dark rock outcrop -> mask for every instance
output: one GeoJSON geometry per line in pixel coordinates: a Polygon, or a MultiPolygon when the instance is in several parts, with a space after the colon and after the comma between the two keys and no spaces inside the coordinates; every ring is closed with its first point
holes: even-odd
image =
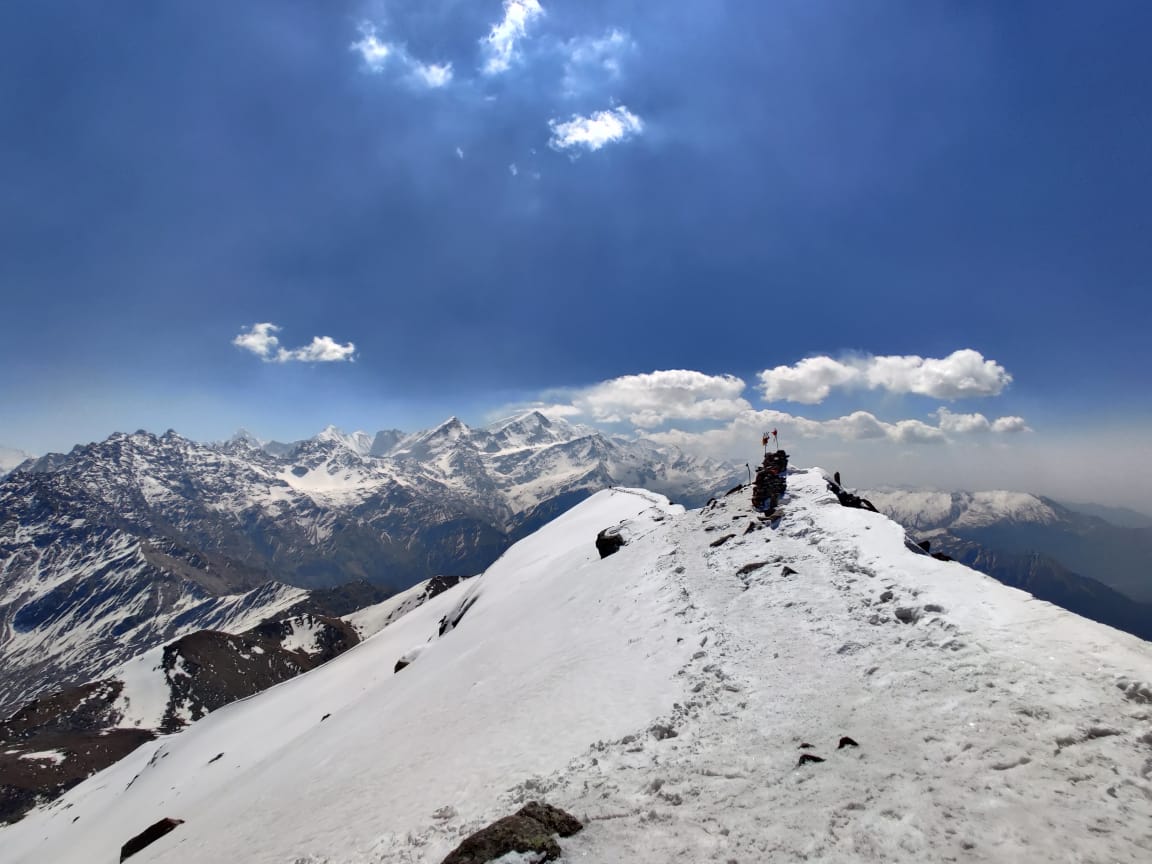
{"type": "Polygon", "coordinates": [[[619,526],[614,526],[603,530],[597,535],[595,543],[598,551],[602,559],[615,553],[627,543],[620,532],[619,526]]]}
{"type": "Polygon", "coordinates": [[[155,823],[131,839],[122,846],[119,861],[123,861],[155,842],[182,824],[184,820],[169,818],[164,818],[155,823]]]}
{"type": "Polygon", "coordinates": [[[543,854],[542,861],[554,860],[560,856],[561,850],[554,836],[569,837],[583,828],[579,820],[561,809],[538,802],[530,802],[515,814],[498,820],[469,836],[443,860],[442,864],[485,864],[513,852],[543,854]]]}

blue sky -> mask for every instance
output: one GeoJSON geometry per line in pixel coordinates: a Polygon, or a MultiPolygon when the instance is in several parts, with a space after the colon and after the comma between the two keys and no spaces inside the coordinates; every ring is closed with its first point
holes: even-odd
{"type": "Polygon", "coordinates": [[[418,428],[455,414],[477,423],[511,406],[539,404],[622,433],[638,429],[705,451],[740,456],[752,429],[773,421],[813,456],[867,464],[891,482],[1006,483],[1053,492],[1075,485],[1064,464],[1069,444],[1092,444],[1109,461],[1094,497],[1133,502],[1150,421],[1152,226],[1152,7],[1142,2],[675,2],[440,0],[83,3],[15,0],[0,7],[0,333],[0,442],[38,453],[140,426],[213,439],[243,424],[265,437],[298,438],[325,426],[418,428]]]}

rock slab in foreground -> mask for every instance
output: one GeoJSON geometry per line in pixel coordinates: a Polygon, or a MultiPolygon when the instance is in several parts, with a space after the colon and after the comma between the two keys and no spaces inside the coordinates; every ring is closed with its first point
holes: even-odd
{"type": "Polygon", "coordinates": [[[562,853],[553,835],[568,837],[582,830],[583,824],[570,814],[550,805],[532,801],[516,813],[498,820],[469,836],[445,858],[442,864],[484,864],[513,852],[543,854],[542,861],[554,860],[562,853]]]}

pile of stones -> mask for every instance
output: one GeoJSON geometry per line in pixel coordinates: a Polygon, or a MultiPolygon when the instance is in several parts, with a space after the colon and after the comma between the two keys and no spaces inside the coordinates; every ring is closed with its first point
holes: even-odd
{"type": "Polygon", "coordinates": [[[786,491],[786,474],[788,466],[788,455],[783,449],[766,453],[762,465],[757,469],[752,494],[752,503],[755,508],[769,513],[776,509],[780,499],[786,491]]]}

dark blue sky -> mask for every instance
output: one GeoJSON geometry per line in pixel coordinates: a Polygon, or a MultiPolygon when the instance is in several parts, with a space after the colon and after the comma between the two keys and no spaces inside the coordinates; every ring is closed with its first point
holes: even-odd
{"type": "MultiPolygon", "coordinates": [[[[0,6],[0,443],[42,451],[138,425],[215,437],[242,423],[269,437],[302,436],[325,424],[415,427],[454,413],[476,420],[505,404],[544,399],[629,374],[679,368],[744,378],[754,408],[796,409],[754,397],[756,373],[815,355],[916,355],[936,359],[969,347],[1004,367],[1014,380],[1000,396],[950,408],[1023,416],[1038,436],[1067,422],[1146,432],[1150,420],[1152,242],[1152,6],[1144,2],[820,2],[813,0],[614,2],[512,0],[526,16],[522,34],[512,26],[503,69],[484,68],[501,55],[484,40],[506,17],[500,0],[71,2],[13,0],[0,6]],[[231,341],[259,321],[279,325],[280,347],[295,350],[319,335],[355,345],[355,362],[266,362],[231,341]],[[558,123],[610,120],[629,128],[596,150],[565,142],[558,123]],[[432,87],[419,71],[451,63],[451,79],[432,87]],[[383,59],[350,46],[386,46],[383,59]]],[[[892,423],[936,408],[867,391],[805,409],[824,419],[861,407],[892,423]]]]}

